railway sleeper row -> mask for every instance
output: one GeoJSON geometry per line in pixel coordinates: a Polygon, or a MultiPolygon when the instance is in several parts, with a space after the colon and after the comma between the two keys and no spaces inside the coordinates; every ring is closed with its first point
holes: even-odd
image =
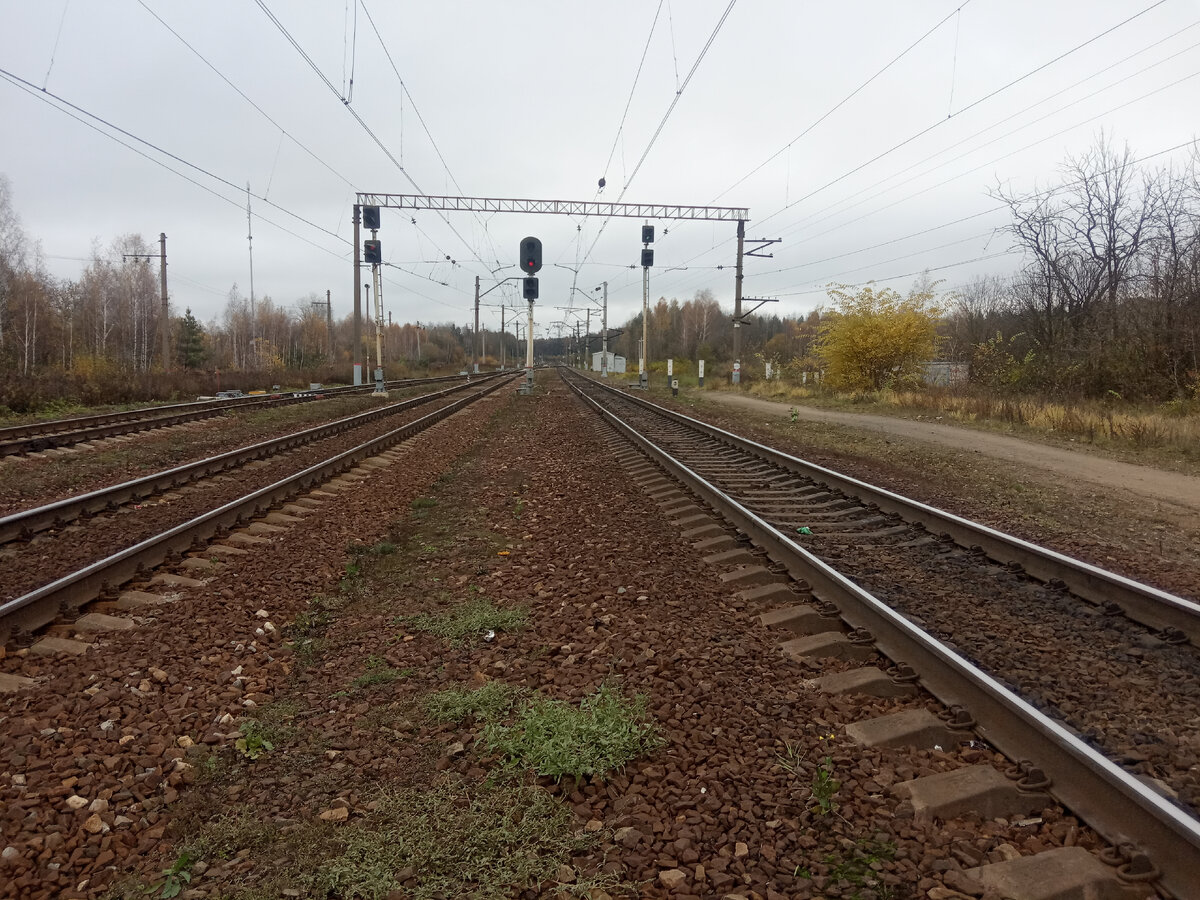
{"type": "MultiPolygon", "coordinates": [[[[904,798],[912,815],[919,820],[950,819],[970,812],[985,818],[1027,819],[1055,798],[1096,828],[1112,844],[1100,857],[1073,846],[965,870],[961,887],[973,896],[988,892],[1015,898],[1117,897],[1149,896],[1153,887],[1166,896],[1200,897],[1194,873],[1200,870],[1200,824],[1163,798],[1160,786],[1129,777],[1113,764],[1099,764],[1101,780],[1117,779],[1121,793],[1097,797],[1096,771],[1084,772],[1059,754],[1064,740],[1096,767],[1096,753],[1047,720],[1059,733],[1046,737],[1025,726],[1000,722],[992,703],[979,701],[981,726],[971,705],[956,702],[964,692],[921,659],[906,660],[894,640],[880,640],[864,626],[861,612],[846,607],[815,556],[791,553],[782,542],[765,541],[757,528],[754,540],[743,530],[749,522],[740,516],[730,521],[727,503],[714,510],[704,495],[702,478],[685,478],[660,448],[642,446],[638,434],[611,415],[604,420],[627,471],[709,564],[721,570],[720,578],[759,614],[761,625],[789,633],[779,644],[781,654],[818,672],[826,660],[852,661],[861,667],[810,679],[810,688],[833,694],[858,693],[881,697],[911,697],[914,705],[907,711],[846,726],[846,734],[864,747],[954,748],[965,742],[995,747],[1015,761],[1003,772],[990,765],[977,765],[893,785],[893,793],[904,798]],[[1131,818],[1130,791],[1139,812],[1131,818]]],[[[952,546],[927,534],[912,540],[953,554],[952,546]]],[[[910,525],[887,529],[895,535],[912,532],[910,525]]],[[[982,557],[981,547],[964,553],[982,557]]]]}
{"type": "MultiPolygon", "coordinates": [[[[249,554],[245,546],[265,539],[241,527],[256,522],[267,525],[290,524],[307,504],[292,500],[297,494],[318,489],[317,498],[333,496],[369,475],[372,468],[390,462],[387,453],[463,408],[501,388],[505,382],[498,379],[480,391],[462,398],[436,411],[320,463],[144,541],[30,593],[0,605],[0,646],[13,639],[19,644],[38,645],[32,640],[36,631],[63,618],[86,631],[94,623],[113,625],[108,619],[90,619],[77,613],[84,606],[101,597],[121,603],[117,590],[131,581],[171,586],[187,585],[182,581],[231,557],[249,554]],[[165,563],[183,570],[177,574],[160,573],[149,578],[149,572],[165,563]]],[[[136,606],[138,598],[126,596],[126,606],[136,606]]]]}

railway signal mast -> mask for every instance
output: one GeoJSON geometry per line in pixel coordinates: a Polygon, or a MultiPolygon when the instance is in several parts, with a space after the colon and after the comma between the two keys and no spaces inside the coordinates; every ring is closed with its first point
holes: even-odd
{"type": "Polygon", "coordinates": [[[542,242],[538,238],[530,236],[520,241],[520,266],[525,275],[523,279],[523,296],[528,302],[528,332],[526,359],[526,382],[528,387],[532,387],[533,379],[533,347],[532,338],[534,323],[534,301],[539,297],[539,280],[535,274],[542,266],[542,242]]]}
{"type": "Polygon", "coordinates": [[[654,252],[650,245],[654,240],[654,226],[646,224],[642,226],[642,238],[643,248],[641,252],[641,263],[643,270],[643,314],[641,351],[639,365],[639,377],[640,385],[643,390],[648,390],[648,299],[649,269],[654,263],[654,252]]]}
{"type": "Polygon", "coordinates": [[[363,223],[371,232],[371,239],[364,241],[363,246],[364,260],[371,264],[375,298],[376,347],[376,365],[374,374],[376,386],[373,395],[386,396],[382,357],[383,313],[382,296],[382,278],[381,274],[382,254],[381,241],[376,237],[380,226],[380,208],[376,206],[364,206],[362,209],[363,223]]]}

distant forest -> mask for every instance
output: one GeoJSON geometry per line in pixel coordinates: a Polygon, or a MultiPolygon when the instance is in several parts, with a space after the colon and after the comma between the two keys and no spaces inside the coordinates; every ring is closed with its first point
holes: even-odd
{"type": "MultiPolygon", "coordinates": [[[[1183,166],[1150,168],[1135,161],[1133,153],[1100,138],[1086,153],[1063,162],[1054,188],[1021,194],[999,187],[991,195],[1010,210],[1009,238],[1024,251],[1023,268],[1006,277],[981,278],[952,292],[927,278],[919,279],[913,292],[933,292],[938,357],[969,364],[971,383],[989,391],[1060,393],[1083,397],[1116,393],[1130,399],[1159,400],[1200,397],[1200,155],[1195,152],[1183,166]]],[[[149,378],[162,371],[161,302],[155,244],[136,234],[120,236],[95,253],[76,280],[57,280],[47,275],[38,242],[24,232],[14,208],[11,184],[0,174],[0,360],[6,380],[69,376],[62,384],[89,379],[149,378]]],[[[188,309],[172,309],[168,325],[173,373],[252,372],[282,379],[287,375],[347,379],[351,363],[352,322],[348,316],[327,325],[325,295],[315,293],[286,304],[264,296],[254,304],[234,285],[220,317],[202,324],[188,309]]],[[[703,290],[684,300],[661,297],[649,309],[649,355],[652,361],[706,359],[714,375],[728,371],[732,352],[732,299],[703,290]]],[[[840,312],[827,306],[803,316],[757,315],[741,331],[743,371],[760,378],[767,361],[786,378],[823,369],[820,336],[840,312]]],[[[392,366],[411,370],[465,367],[473,358],[473,332],[455,323],[390,323],[384,331],[385,359],[392,366]]],[[[503,339],[494,330],[484,334],[484,362],[487,367],[523,360],[524,352],[511,327],[503,339]]],[[[622,332],[609,346],[636,370],[641,314],[611,328],[622,332]]],[[[561,338],[534,342],[540,359],[579,358],[584,345],[565,330],[561,338]]],[[[594,312],[588,349],[599,350],[599,316],[594,312]]],[[[364,357],[374,349],[373,325],[364,322],[364,357]]]]}

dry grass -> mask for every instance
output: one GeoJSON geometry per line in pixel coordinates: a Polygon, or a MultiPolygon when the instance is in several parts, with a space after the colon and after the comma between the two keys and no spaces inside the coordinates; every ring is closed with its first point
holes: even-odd
{"type": "Polygon", "coordinates": [[[1143,450],[1156,449],[1195,459],[1200,452],[1200,409],[1193,404],[1174,402],[1152,407],[1139,407],[1120,400],[1071,402],[1039,397],[1009,397],[941,390],[884,390],[868,394],[838,395],[810,388],[758,382],[750,386],[750,394],[782,402],[806,402],[824,406],[874,412],[926,415],[986,428],[1000,428],[1114,449],[1143,450]]]}

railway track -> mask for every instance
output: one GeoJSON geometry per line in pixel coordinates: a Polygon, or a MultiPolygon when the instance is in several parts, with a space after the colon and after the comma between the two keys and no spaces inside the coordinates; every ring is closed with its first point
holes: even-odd
{"type": "MultiPolygon", "coordinates": [[[[891,695],[916,681],[945,706],[943,720],[919,709],[859,724],[854,736],[863,743],[956,741],[977,735],[1014,760],[1014,810],[1051,794],[1113,844],[1109,861],[1125,882],[1153,883],[1165,896],[1200,897],[1200,821],[1196,819],[1195,723],[1200,720],[1200,662],[1196,649],[1200,606],[776,451],[576,375],[563,375],[570,386],[647,457],[633,469],[697,545],[729,567],[729,584],[749,587],[744,596],[777,606],[761,619],[790,633],[782,652],[818,671],[829,657],[867,662],[864,668],[813,682],[823,689],[891,695]],[[869,664],[878,652],[896,664],[886,673],[869,664]]],[[[991,776],[966,769],[957,803],[982,803],[985,816],[1005,815],[972,780],[991,776]]]]}
{"type": "MultiPolygon", "coordinates": [[[[204,543],[308,490],[354,468],[504,386],[508,379],[497,377],[455,387],[248,448],[56,504],[57,510],[33,510],[7,518],[10,534],[29,533],[51,521],[116,508],[118,515],[91,515],[85,527],[70,526],[52,538],[40,538],[9,554],[5,596],[0,605],[0,646],[15,634],[28,634],[150,570],[167,560],[203,549],[204,543]],[[161,513],[136,524],[118,513],[141,511],[129,502],[172,488],[153,509],[161,513]],[[395,427],[378,428],[379,420],[437,401],[448,401],[440,409],[395,427]],[[201,478],[215,490],[178,489],[179,479],[201,478]],[[274,466],[268,460],[281,451],[290,458],[274,466]],[[220,474],[231,466],[243,466],[236,478],[220,474]]],[[[219,545],[200,555],[201,567],[208,558],[246,553],[245,547],[219,545]]]]}
{"type": "MultiPolygon", "coordinates": [[[[48,421],[0,428],[0,457],[40,452],[67,447],[86,442],[180,424],[220,415],[232,410],[255,409],[314,401],[324,397],[373,392],[374,385],[329,388],[318,391],[300,391],[213,401],[199,401],[48,421]]],[[[460,375],[423,379],[405,379],[386,383],[392,389],[463,380],[460,375]]]]}

